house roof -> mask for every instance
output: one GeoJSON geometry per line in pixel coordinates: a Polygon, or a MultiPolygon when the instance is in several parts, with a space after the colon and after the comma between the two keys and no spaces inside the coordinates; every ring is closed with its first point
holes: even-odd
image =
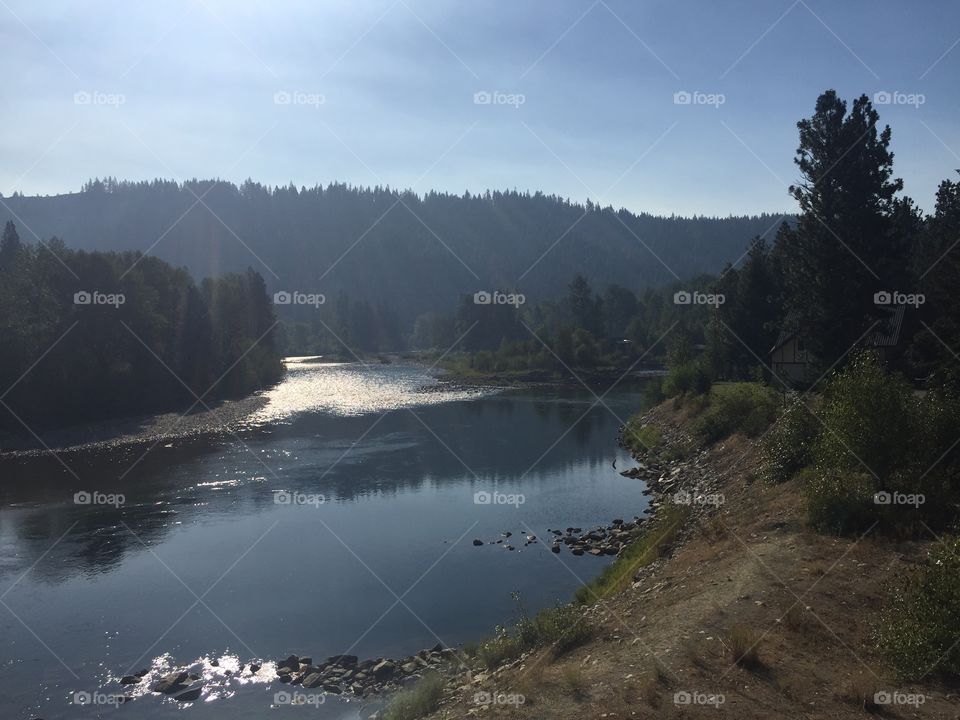
{"type": "MultiPolygon", "coordinates": [[[[875,327],[864,339],[864,347],[892,347],[899,344],[904,318],[906,305],[902,305],[886,306],[879,308],[889,314],[877,322],[875,327]]],[[[798,331],[781,330],[776,341],[770,352],[772,353],[787,343],[797,335],[798,331]]]]}
{"type": "Polygon", "coordinates": [[[781,330],[775,343],[770,352],[774,352],[792,339],[797,333],[796,331],[781,330]]]}
{"type": "Polygon", "coordinates": [[[900,305],[882,308],[890,313],[889,317],[882,319],[871,334],[866,339],[865,344],[869,347],[888,347],[895,346],[899,343],[905,312],[905,305],[900,305]]]}

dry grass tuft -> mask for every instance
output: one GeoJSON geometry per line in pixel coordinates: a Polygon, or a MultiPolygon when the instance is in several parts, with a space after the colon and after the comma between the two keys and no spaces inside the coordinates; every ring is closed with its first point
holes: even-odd
{"type": "Polygon", "coordinates": [[[727,635],[726,642],[733,662],[746,669],[756,669],[762,666],[758,646],[761,635],[751,627],[744,625],[735,625],[727,635]]]}

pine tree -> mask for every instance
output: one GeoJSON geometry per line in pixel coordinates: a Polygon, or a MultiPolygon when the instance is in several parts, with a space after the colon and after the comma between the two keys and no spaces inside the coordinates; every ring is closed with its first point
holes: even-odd
{"type": "Polygon", "coordinates": [[[11,266],[20,252],[22,246],[14,223],[11,221],[7,221],[0,239],[0,270],[11,266]]]}
{"type": "Polygon", "coordinates": [[[804,180],[789,190],[801,207],[797,225],[781,233],[783,267],[791,325],[802,332],[818,362],[828,366],[844,354],[878,314],[873,298],[876,291],[898,289],[908,262],[906,248],[892,219],[897,209],[895,194],[902,189],[902,180],[892,178],[893,155],[890,151],[891,128],[877,129],[878,115],[865,94],[855,100],[848,113],[846,103],[832,89],[819,96],[813,117],[798,122],[800,142],[795,159],[804,180]]]}

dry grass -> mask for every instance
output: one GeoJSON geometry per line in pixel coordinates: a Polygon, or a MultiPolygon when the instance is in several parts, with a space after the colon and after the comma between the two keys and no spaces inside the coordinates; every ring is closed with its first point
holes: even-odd
{"type": "Polygon", "coordinates": [[[808,633],[813,628],[810,616],[803,603],[797,602],[789,608],[787,612],[782,616],[781,621],[782,625],[793,631],[804,634],[808,633]]]}
{"type": "Polygon", "coordinates": [[[589,696],[588,692],[589,684],[585,676],[579,667],[571,664],[564,667],[561,672],[561,679],[564,689],[576,699],[581,700],[585,699],[589,696]]]}
{"type": "Polygon", "coordinates": [[[845,699],[864,711],[873,713],[878,711],[879,707],[875,702],[874,697],[878,689],[874,679],[864,675],[859,675],[852,680],[845,699]]]}
{"type": "Polygon", "coordinates": [[[759,647],[760,633],[747,625],[735,625],[727,635],[726,642],[732,661],[741,667],[752,670],[761,667],[762,663],[759,653],[759,647]]]}

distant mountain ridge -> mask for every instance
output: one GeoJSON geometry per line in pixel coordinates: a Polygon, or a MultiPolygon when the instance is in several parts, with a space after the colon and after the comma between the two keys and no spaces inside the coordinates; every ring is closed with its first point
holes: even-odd
{"type": "Polygon", "coordinates": [[[421,195],[382,187],[360,188],[337,183],[309,188],[269,188],[249,180],[240,185],[217,180],[127,182],[91,180],[80,192],[53,196],[11,196],[0,203],[0,222],[13,219],[26,242],[58,236],[70,247],[88,250],[140,250],[187,269],[198,278],[251,267],[262,274],[272,292],[282,290],[321,293],[330,298],[344,291],[354,298],[383,303],[407,321],[426,311],[449,311],[462,293],[511,288],[535,300],[559,296],[575,273],[581,273],[598,289],[614,282],[635,291],[722,270],[725,263],[737,261],[754,235],[775,233],[780,216],[767,214],[724,218],[661,217],[601,207],[589,201],[584,205],[541,193],[495,192],[459,195],[431,192],[421,195]]]}

